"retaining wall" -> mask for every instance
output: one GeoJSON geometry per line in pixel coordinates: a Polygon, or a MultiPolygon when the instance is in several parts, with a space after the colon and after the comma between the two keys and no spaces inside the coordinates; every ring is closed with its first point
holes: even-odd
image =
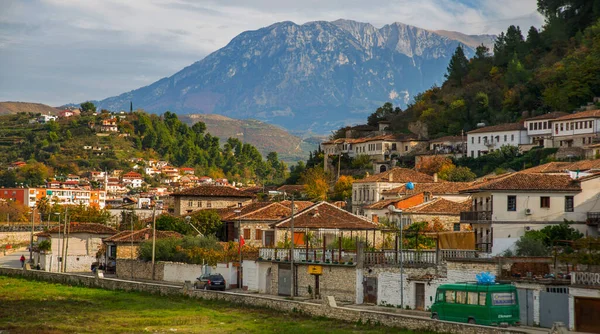
{"type": "Polygon", "coordinates": [[[329,304],[328,305],[282,299],[273,297],[250,294],[241,294],[237,293],[208,291],[191,289],[187,285],[183,287],[163,284],[137,282],[115,279],[99,278],[74,274],[52,273],[42,271],[7,268],[0,268],[0,275],[15,277],[24,277],[37,280],[58,283],[100,288],[111,290],[140,291],[163,295],[186,295],[192,298],[212,300],[220,300],[242,305],[268,308],[287,313],[299,313],[316,317],[325,317],[345,321],[378,324],[390,327],[396,327],[417,330],[445,333],[478,334],[515,333],[525,333],[524,331],[441,321],[415,316],[374,311],[352,309],[329,304]]]}

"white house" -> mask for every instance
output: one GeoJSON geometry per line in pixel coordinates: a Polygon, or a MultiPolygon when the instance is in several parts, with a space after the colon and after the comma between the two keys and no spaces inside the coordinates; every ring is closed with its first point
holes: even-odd
{"type": "Polygon", "coordinates": [[[38,123],[44,124],[50,121],[55,121],[57,120],[57,116],[49,115],[40,115],[38,118],[38,123]]]}
{"type": "Polygon", "coordinates": [[[373,161],[384,161],[392,155],[404,155],[412,151],[421,141],[417,139],[417,135],[394,135],[388,134],[378,136],[358,138],[347,138],[337,139],[321,143],[321,148],[325,154],[329,155],[346,154],[350,157],[355,157],[361,155],[368,155],[373,161]]]}
{"type": "Polygon", "coordinates": [[[462,212],[460,223],[471,223],[476,236],[476,242],[481,250],[489,252],[495,255],[513,247],[515,242],[529,230],[538,230],[550,225],[560,224],[566,220],[575,222],[572,226],[586,235],[598,235],[598,227],[587,224],[589,217],[600,211],[600,173],[576,179],[570,173],[548,174],[519,172],[511,174],[478,184],[461,192],[471,194],[473,211],[462,212]]]}
{"type": "Polygon", "coordinates": [[[591,144],[598,138],[598,134],[600,131],[600,110],[589,110],[560,117],[553,120],[551,122],[553,134],[553,147],[582,147],[591,144]]]}
{"type": "Polygon", "coordinates": [[[526,129],[522,123],[508,123],[480,128],[467,132],[467,148],[468,156],[475,158],[501,148],[503,146],[513,146],[517,147],[523,144],[529,144],[529,142],[526,129]]]}
{"type": "Polygon", "coordinates": [[[527,130],[527,135],[529,139],[529,144],[534,144],[538,146],[552,147],[552,129],[551,122],[555,119],[569,114],[562,112],[552,112],[545,114],[529,118],[524,121],[524,125],[527,130]]]}
{"type": "Polygon", "coordinates": [[[134,172],[129,172],[125,174],[124,174],[122,178],[123,183],[127,186],[131,187],[132,188],[141,188],[143,183],[143,179],[141,175],[141,174],[134,172]]]}

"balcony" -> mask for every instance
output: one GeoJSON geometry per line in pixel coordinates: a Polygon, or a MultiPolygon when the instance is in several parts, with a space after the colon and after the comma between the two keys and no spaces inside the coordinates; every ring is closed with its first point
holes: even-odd
{"type": "Polygon", "coordinates": [[[468,211],[464,212],[460,212],[460,222],[463,223],[491,223],[492,217],[492,211],[468,211]]]}
{"type": "Polygon", "coordinates": [[[587,215],[587,219],[586,221],[587,225],[596,226],[598,226],[600,222],[600,212],[588,212],[587,215]]]}

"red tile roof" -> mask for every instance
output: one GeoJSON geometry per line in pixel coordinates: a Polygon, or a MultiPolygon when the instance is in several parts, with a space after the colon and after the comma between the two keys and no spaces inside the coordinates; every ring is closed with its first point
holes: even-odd
{"type": "MultiPolygon", "coordinates": [[[[319,202],[294,216],[294,227],[300,229],[306,228],[313,229],[331,229],[354,230],[374,230],[378,228],[378,225],[368,221],[365,217],[357,216],[334,205],[326,202],[319,202]]],[[[274,225],[278,228],[290,228],[291,218],[287,218],[274,225]]]]}
{"type": "Polygon", "coordinates": [[[397,203],[408,199],[415,196],[421,196],[423,192],[411,192],[411,193],[404,196],[400,198],[389,199],[381,200],[365,207],[365,209],[372,209],[377,210],[386,209],[389,205],[397,203]]]}
{"type": "Polygon", "coordinates": [[[431,140],[428,142],[432,143],[451,142],[466,142],[466,137],[460,136],[446,136],[431,140]]]}
{"type": "Polygon", "coordinates": [[[276,189],[277,191],[289,193],[300,192],[305,192],[305,185],[283,185],[276,189]]]}
{"type": "Polygon", "coordinates": [[[211,197],[232,197],[247,198],[251,198],[255,197],[255,195],[241,191],[237,189],[231,187],[225,186],[219,186],[205,185],[203,186],[195,187],[171,194],[171,196],[188,196],[211,197]]]}
{"type": "Polygon", "coordinates": [[[458,194],[462,190],[473,186],[476,182],[434,182],[432,183],[416,183],[413,190],[407,190],[405,185],[391,189],[383,191],[382,194],[385,195],[394,195],[410,193],[414,193],[429,192],[435,195],[454,194],[458,194]]]}
{"type": "Polygon", "coordinates": [[[429,182],[433,182],[433,177],[429,175],[416,171],[412,169],[402,168],[397,167],[385,172],[377,174],[355,181],[354,183],[384,182],[395,183],[406,183],[410,182],[417,183],[429,182]]]}
{"type": "Polygon", "coordinates": [[[469,131],[468,134],[479,133],[496,132],[505,131],[522,130],[526,130],[523,124],[524,123],[505,123],[507,124],[502,124],[491,126],[484,127],[469,131]]]}
{"type": "Polygon", "coordinates": [[[460,212],[465,211],[470,211],[472,207],[472,203],[470,199],[462,202],[455,202],[441,198],[435,198],[437,199],[403,210],[407,213],[420,214],[432,214],[455,215],[460,215],[460,212]]]}
{"type": "Polygon", "coordinates": [[[566,174],[544,174],[522,173],[514,173],[488,181],[480,183],[476,185],[460,191],[466,193],[491,190],[542,191],[565,192],[577,192],[581,191],[579,183],[566,174]]]}
{"type": "MultiPolygon", "coordinates": [[[[130,231],[122,231],[108,238],[104,239],[105,242],[124,243],[130,242],[139,243],[148,240],[152,240],[152,228],[144,228],[144,229],[133,231],[133,233],[130,231]]],[[[156,230],[156,239],[177,238],[182,238],[183,236],[177,232],[171,231],[164,231],[156,230]]]]}
{"type": "Polygon", "coordinates": [[[548,113],[532,117],[525,119],[524,121],[542,120],[551,119],[555,119],[564,116],[569,115],[568,113],[564,112],[552,112],[548,113]]]}
{"type": "Polygon", "coordinates": [[[600,170],[600,159],[593,160],[582,160],[574,162],[552,162],[530,168],[521,171],[521,173],[561,173],[567,171],[578,171],[600,170]]]}
{"type": "Polygon", "coordinates": [[[598,110],[591,110],[579,112],[560,117],[555,119],[554,121],[562,121],[575,119],[590,118],[600,118],[600,110],[596,109],[598,110]]]}

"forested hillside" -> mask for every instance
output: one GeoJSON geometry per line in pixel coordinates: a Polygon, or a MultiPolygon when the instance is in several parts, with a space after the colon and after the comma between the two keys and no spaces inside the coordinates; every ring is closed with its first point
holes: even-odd
{"type": "MultiPolygon", "coordinates": [[[[31,123],[36,115],[25,113],[12,115],[0,116],[0,164],[5,166],[16,161],[28,161],[27,166],[15,170],[5,171],[0,174],[0,185],[13,186],[16,182],[35,186],[43,184],[44,180],[57,174],[78,174],[90,170],[112,170],[117,169],[130,170],[133,165],[132,158],[164,160],[177,167],[183,166],[196,168],[197,175],[207,175],[214,178],[225,177],[233,181],[275,183],[284,181],[288,168],[273,151],[265,160],[254,146],[233,138],[228,139],[224,145],[220,145],[219,138],[207,133],[205,123],[199,122],[190,127],[180,121],[174,113],[168,112],[160,116],[139,111],[114,115],[104,111],[96,115],[90,109],[80,115],[49,122],[45,124],[31,123]],[[99,124],[108,119],[115,119],[119,131],[107,133],[98,131],[99,124]]],[[[91,106],[82,103],[84,109],[91,106]]]]}
{"type": "Polygon", "coordinates": [[[526,32],[513,25],[499,35],[492,50],[480,45],[472,59],[468,60],[462,47],[457,48],[448,66],[445,82],[439,87],[433,87],[416,96],[413,102],[403,112],[389,112],[378,117],[391,119],[394,131],[407,131],[409,121],[419,121],[427,126],[429,137],[433,138],[449,135],[457,135],[475,128],[477,123],[494,124],[509,122],[551,111],[565,111],[570,112],[600,95],[600,1],[570,0],[538,0],[538,9],[546,18],[546,23],[541,31],[531,26],[526,32]]]}

